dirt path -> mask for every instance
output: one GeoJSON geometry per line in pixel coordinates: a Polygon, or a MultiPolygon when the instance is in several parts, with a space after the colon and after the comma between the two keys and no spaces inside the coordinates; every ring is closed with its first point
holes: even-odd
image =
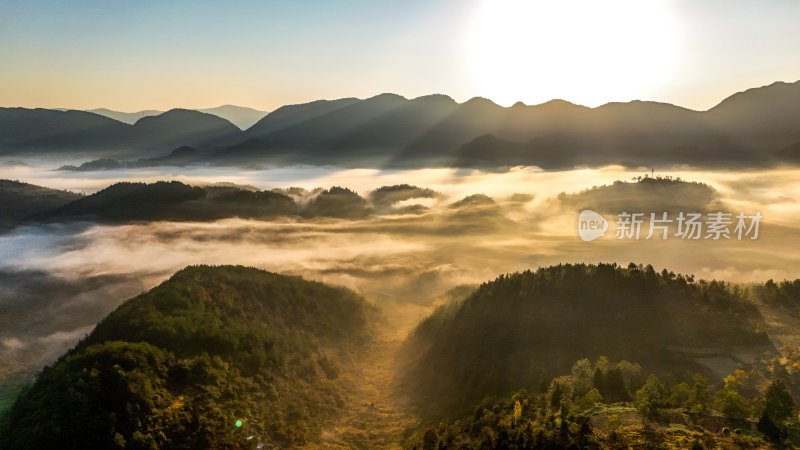
{"type": "Polygon", "coordinates": [[[384,336],[374,341],[363,349],[363,354],[355,368],[351,368],[345,376],[351,378],[356,390],[347,401],[347,411],[336,422],[323,431],[319,441],[303,448],[308,449],[400,449],[404,430],[415,423],[413,418],[403,412],[392,392],[392,386],[397,352],[402,341],[392,336],[384,336]]]}

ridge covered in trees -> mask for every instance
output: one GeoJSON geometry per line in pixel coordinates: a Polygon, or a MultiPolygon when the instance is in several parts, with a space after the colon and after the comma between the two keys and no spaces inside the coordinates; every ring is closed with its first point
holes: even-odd
{"type": "Polygon", "coordinates": [[[408,208],[425,208],[415,204],[395,208],[396,204],[416,199],[438,199],[442,195],[432,190],[408,185],[384,186],[371,192],[368,200],[348,188],[335,186],[325,190],[319,188],[310,191],[300,188],[261,190],[233,185],[216,185],[194,186],[176,181],[160,181],[152,183],[132,182],[119,182],[90,195],[83,195],[0,179],[0,199],[4,199],[7,207],[0,219],[0,226],[11,227],[25,223],[45,223],[79,221],[118,223],[154,221],[209,221],[235,217],[249,219],[270,219],[280,217],[363,219],[377,211],[383,213],[409,212],[408,208]]]}
{"type": "Polygon", "coordinates": [[[14,180],[0,180],[0,205],[2,205],[2,214],[0,214],[0,227],[7,227],[12,226],[32,216],[54,210],[70,202],[80,198],[80,194],[48,188],[14,180]]]}
{"type": "MultiPolygon", "coordinates": [[[[760,325],[761,314],[740,289],[719,281],[704,281],[666,271],[659,273],[650,266],[603,264],[566,264],[506,275],[482,285],[463,301],[442,308],[420,323],[405,345],[406,373],[400,388],[410,393],[420,414],[437,415],[457,412],[487,397],[498,396],[519,388],[533,389],[568,369],[575,360],[605,355],[617,360],[638,361],[647,372],[676,376],[698,372],[711,377],[716,375],[698,358],[704,354],[724,355],[744,349],[757,353],[775,349],[760,325]]],[[[615,395],[614,401],[627,400],[623,394],[615,395]]],[[[611,383],[616,374],[606,375],[611,383]]]]}
{"type": "Polygon", "coordinates": [[[326,418],[334,417],[345,400],[348,387],[338,376],[353,350],[370,338],[369,319],[373,311],[359,296],[346,289],[239,266],[199,266],[183,269],[158,287],[127,301],[102,321],[90,335],[52,365],[44,369],[32,386],[24,390],[0,422],[0,449],[207,448],[252,448],[248,436],[256,436],[260,442],[283,448],[307,441],[318,433],[326,418]]]}
{"type": "Polygon", "coordinates": [[[652,176],[647,175],[634,177],[630,182],[618,180],[609,185],[596,186],[573,194],[562,193],[558,195],[559,201],[566,206],[579,210],[588,209],[603,213],[616,214],[623,212],[637,212],[702,213],[723,210],[724,206],[719,198],[719,193],[712,187],[704,183],[688,181],[668,176],[652,176]]]}
{"type": "MultiPolygon", "coordinates": [[[[462,299],[448,302],[419,324],[402,347],[396,386],[418,421],[404,430],[402,446],[415,449],[664,448],[784,448],[800,443],[796,400],[800,395],[800,349],[788,347],[776,350],[762,329],[763,319],[750,295],[754,292],[760,301],[793,305],[794,282],[767,283],[747,289],[636,264],[564,264],[499,277],[478,287],[462,299]],[[707,364],[705,355],[757,355],[722,375],[707,364]]],[[[376,341],[374,308],[350,290],[239,266],[193,266],[182,270],[157,287],[122,304],[69,352],[43,371],[0,418],[0,449],[85,448],[289,448],[325,442],[327,427],[344,416],[356,396],[350,369],[364,363],[359,350],[376,341]]],[[[363,410],[381,415],[380,407],[365,402],[363,410]]]]}

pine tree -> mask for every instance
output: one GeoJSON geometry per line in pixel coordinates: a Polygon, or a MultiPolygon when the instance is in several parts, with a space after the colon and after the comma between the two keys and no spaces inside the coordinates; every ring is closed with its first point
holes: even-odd
{"type": "Polygon", "coordinates": [[[550,394],[550,405],[552,409],[556,409],[561,405],[562,395],[563,394],[559,383],[554,380],[551,385],[550,394]]]}
{"type": "Polygon", "coordinates": [[[697,413],[706,411],[710,402],[710,394],[708,390],[708,381],[702,374],[695,374],[693,383],[689,399],[689,407],[690,411],[697,413]]]}
{"type": "Polygon", "coordinates": [[[782,436],[782,432],[780,428],[774,423],[765,410],[760,419],[757,425],[757,430],[766,436],[769,439],[774,442],[779,441],[782,436]]]}
{"type": "Polygon", "coordinates": [[[782,380],[774,380],[768,387],[765,394],[765,402],[764,413],[768,415],[771,420],[776,423],[780,423],[792,416],[795,405],[794,401],[782,380]]]}
{"type": "Polygon", "coordinates": [[[599,367],[597,367],[594,372],[593,379],[593,387],[597,389],[601,393],[603,393],[605,389],[605,381],[603,373],[599,367]]]}
{"type": "Polygon", "coordinates": [[[614,402],[621,401],[630,401],[630,395],[628,394],[622,374],[619,368],[612,368],[606,373],[604,382],[606,391],[602,392],[604,397],[610,401],[614,402]]]}

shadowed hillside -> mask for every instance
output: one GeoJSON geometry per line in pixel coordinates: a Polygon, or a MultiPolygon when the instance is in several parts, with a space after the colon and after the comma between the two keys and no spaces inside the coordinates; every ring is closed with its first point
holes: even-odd
{"type": "Polygon", "coordinates": [[[234,187],[196,187],[173,181],[149,184],[124,182],[115,184],[94,194],[78,199],[51,212],[37,217],[41,222],[83,220],[106,222],[150,221],[155,220],[190,221],[213,220],[230,217],[261,218],[293,215],[297,214],[297,208],[292,199],[284,195],[268,191],[255,192],[234,187]]]}
{"type": "Polygon", "coordinates": [[[2,215],[0,215],[0,227],[13,225],[32,216],[54,210],[73,200],[79,199],[80,195],[69,192],[46,188],[26,183],[8,180],[0,180],[0,205],[2,205],[2,215]]]}

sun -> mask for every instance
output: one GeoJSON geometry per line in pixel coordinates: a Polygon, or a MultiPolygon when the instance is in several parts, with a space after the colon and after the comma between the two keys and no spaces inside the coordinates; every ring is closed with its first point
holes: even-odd
{"type": "Polygon", "coordinates": [[[679,63],[679,28],[675,13],[667,0],[484,0],[478,6],[468,27],[465,47],[466,67],[473,87],[479,94],[507,106],[517,101],[534,104],[558,98],[589,106],[596,106],[609,101],[624,101],[638,98],[649,99],[673,76],[679,63]]]}

